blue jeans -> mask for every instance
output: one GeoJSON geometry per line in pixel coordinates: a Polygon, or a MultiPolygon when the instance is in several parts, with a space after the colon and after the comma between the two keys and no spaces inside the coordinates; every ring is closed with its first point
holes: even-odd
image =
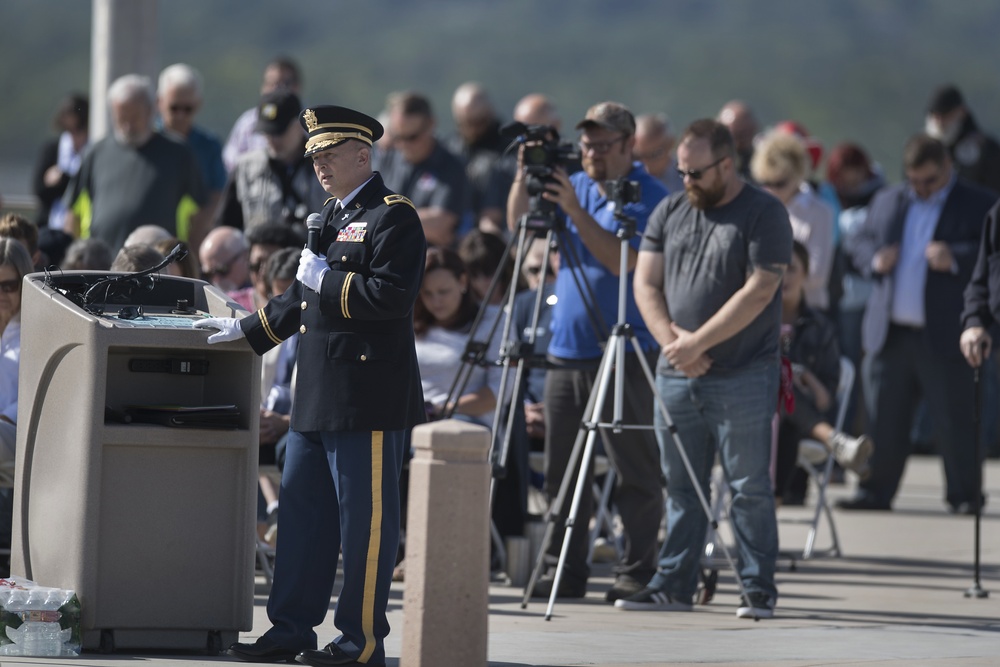
{"type": "Polygon", "coordinates": [[[710,476],[717,451],[732,494],[731,523],[738,549],[737,569],[747,593],[758,592],[778,599],[774,578],[778,548],[777,522],[770,474],[772,419],[777,407],[779,372],[777,360],[757,363],[743,370],[692,378],[657,375],[657,387],[697,479],[691,480],[661,410],[657,407],[654,419],[664,475],[667,481],[667,536],[659,555],[658,570],[649,585],[682,602],[690,602],[696,590],[709,519],[697,495],[695,482],[701,487],[706,499],[710,499],[710,476]]]}

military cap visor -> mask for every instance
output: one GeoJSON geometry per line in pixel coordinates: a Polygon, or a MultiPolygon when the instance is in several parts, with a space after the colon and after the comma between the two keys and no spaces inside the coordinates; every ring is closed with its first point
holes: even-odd
{"type": "Polygon", "coordinates": [[[324,105],[308,108],[301,113],[300,122],[308,135],[304,156],[308,157],[318,152],[327,150],[351,139],[355,139],[371,145],[383,136],[384,130],[382,126],[376,119],[357,111],[339,106],[324,105]]]}

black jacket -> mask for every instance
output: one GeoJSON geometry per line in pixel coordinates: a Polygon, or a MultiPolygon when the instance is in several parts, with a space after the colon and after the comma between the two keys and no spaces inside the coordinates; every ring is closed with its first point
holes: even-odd
{"type": "Polygon", "coordinates": [[[259,355],[295,333],[300,333],[297,357],[298,373],[290,425],[297,431],[363,431],[407,429],[424,420],[423,397],[415,353],[412,311],[422,280],[427,248],[420,220],[409,200],[388,190],[377,173],[345,209],[334,216],[332,199],[325,206],[319,247],[331,268],[322,281],[321,293],[314,292],[297,281],[286,292],[240,323],[250,344],[259,355]]]}
{"type": "Polygon", "coordinates": [[[1000,201],[987,214],[976,263],[970,280],[964,291],[964,308],[961,316],[962,330],[975,326],[990,328],[1000,320],[1000,201]]]}

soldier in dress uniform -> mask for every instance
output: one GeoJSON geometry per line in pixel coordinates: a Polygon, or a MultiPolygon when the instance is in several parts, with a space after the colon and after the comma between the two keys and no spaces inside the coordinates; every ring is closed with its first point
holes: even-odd
{"type": "Polygon", "coordinates": [[[423,419],[423,399],[414,348],[412,310],[422,279],[426,244],[420,221],[409,200],[388,190],[371,165],[371,144],[382,136],[383,128],[374,118],[343,107],[321,106],[306,109],[299,118],[309,135],[304,154],[312,157],[316,177],[331,196],[324,208],[318,255],[304,248],[294,285],[257,312],[242,319],[208,318],[195,326],[216,329],[208,343],[245,338],[259,355],[299,332],[297,384],[280,493],[281,515],[273,582],[266,610],[273,626],[253,644],[233,643],[228,654],[250,662],[296,661],[310,665],[385,665],[384,640],[389,631],[386,609],[399,538],[399,476],[404,456],[404,436],[423,419]],[[343,553],[344,584],[337,601],[334,624],[342,634],[318,651],[314,628],[324,620],[332,594],[340,549],[343,553]]]}

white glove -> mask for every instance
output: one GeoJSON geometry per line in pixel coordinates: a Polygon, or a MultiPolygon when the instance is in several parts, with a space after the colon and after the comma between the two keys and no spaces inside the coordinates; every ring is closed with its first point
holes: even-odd
{"type": "Polygon", "coordinates": [[[304,248],[300,256],[299,266],[295,277],[306,287],[316,292],[320,292],[323,278],[326,273],[331,270],[324,256],[319,256],[307,248],[304,248]]]}
{"type": "Polygon", "coordinates": [[[239,324],[239,320],[235,318],[224,317],[222,318],[208,318],[195,321],[192,325],[193,328],[204,329],[217,329],[218,331],[208,337],[207,342],[211,344],[236,340],[244,337],[244,333],[239,324]]]}

